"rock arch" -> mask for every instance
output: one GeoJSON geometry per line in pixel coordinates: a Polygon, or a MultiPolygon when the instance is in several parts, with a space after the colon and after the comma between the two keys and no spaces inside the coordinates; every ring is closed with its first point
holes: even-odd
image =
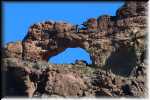
{"type": "MultiPolygon", "coordinates": [[[[137,5],[136,2],[136,7],[137,14],[132,14],[134,11],[129,12],[134,16],[128,16],[120,14],[122,11],[128,13],[125,9],[121,8],[120,13],[118,12],[117,16],[102,16],[97,19],[97,27],[98,31],[91,31],[90,26],[87,29],[83,30],[76,31],[74,26],[63,22],[59,23],[48,21],[41,23],[32,25],[29,30],[26,36],[22,42],[10,43],[4,48],[3,54],[4,62],[3,71],[9,71],[11,68],[15,70],[9,72],[13,72],[8,76],[12,76],[12,73],[17,74],[18,77],[15,79],[21,78],[22,79],[14,82],[23,82],[23,87],[25,86],[28,90],[32,87],[32,83],[29,79],[29,74],[38,71],[31,65],[29,67],[28,63],[32,63],[25,60],[33,61],[46,60],[48,57],[56,54],[63,51],[69,47],[78,47],[83,48],[91,54],[95,66],[101,66],[108,64],[114,73],[119,74],[115,72],[117,67],[119,67],[119,72],[122,71],[121,74],[124,74],[127,76],[128,72],[124,73],[125,66],[132,70],[132,74],[133,78],[115,77],[111,72],[107,71],[99,70],[96,76],[93,80],[96,84],[92,84],[98,86],[98,90],[96,90],[96,95],[100,93],[99,86],[105,85],[104,86],[104,90],[108,90],[110,89],[115,91],[117,86],[119,90],[123,90],[123,94],[120,94],[120,92],[117,92],[118,95],[124,96],[128,95],[128,92],[132,92],[132,89],[130,89],[131,91],[126,91],[130,85],[138,88],[133,88],[134,90],[136,89],[139,91],[134,92],[130,95],[139,96],[144,95],[145,83],[145,70],[147,65],[144,62],[146,50],[145,37],[147,32],[145,28],[146,28],[146,21],[145,10],[142,9],[147,7],[141,2],[137,5]],[[131,58],[131,54],[133,59],[126,60],[126,58],[131,58]],[[27,76],[27,80],[21,77],[27,76]],[[126,64],[126,62],[131,62],[129,63],[133,65],[126,64]],[[135,68],[133,64],[138,64],[135,68]],[[136,59],[141,61],[137,63],[136,59]],[[21,73],[28,73],[26,75],[21,73]],[[107,78],[103,78],[104,75],[107,78]],[[105,83],[101,85],[101,82],[105,83]],[[137,82],[139,84],[133,84],[137,82]],[[115,89],[109,88],[114,87],[115,89]],[[140,86],[141,90],[138,89],[140,86]],[[24,59],[23,61],[19,59],[24,59]],[[34,69],[32,71],[32,66],[34,69]],[[121,83],[120,79],[121,78],[122,82],[121,83]],[[30,84],[25,84],[28,82],[30,84]],[[121,64],[117,64],[121,62],[121,64]],[[139,8],[140,3],[141,5],[139,8]],[[16,58],[18,59],[11,59],[16,58]]],[[[49,83],[54,82],[59,83],[64,83],[62,85],[58,85],[62,88],[62,86],[66,87],[66,82],[72,84],[72,81],[77,82],[73,88],[77,90],[76,92],[73,91],[72,94],[64,92],[66,97],[66,95],[77,95],[80,93],[84,94],[80,90],[85,90],[84,86],[83,81],[80,81],[80,77],[76,77],[78,73],[71,73],[66,71],[65,74],[68,73],[66,76],[59,71],[48,68],[48,76],[45,76],[45,70],[43,73],[42,78],[46,78],[50,76],[51,78],[46,82],[46,86],[41,85],[48,93],[51,86],[49,83]],[[55,72],[58,76],[51,77],[53,72],[55,72]],[[55,81],[57,77],[61,80],[58,82],[55,81]],[[62,82],[66,79],[65,83],[62,82]],[[82,86],[79,88],[77,87],[82,86]]],[[[103,93],[110,96],[111,92],[102,90],[103,93]]],[[[41,67],[37,62],[35,66],[41,67]]],[[[72,86],[70,84],[71,88],[67,88],[68,89],[72,91],[72,86]]],[[[40,73],[36,73],[38,78],[40,73]]],[[[43,67],[47,66],[44,63],[43,67]]],[[[66,67],[59,66],[63,68],[68,68],[66,67]]],[[[90,94],[84,93],[88,96],[90,94]]],[[[125,5],[127,8],[130,6],[125,5]]],[[[56,87],[54,83],[53,87],[56,87]]],[[[56,66],[55,64],[52,68],[56,66]]],[[[66,88],[63,89],[64,91],[66,88]]],[[[94,89],[95,92],[95,86],[94,89]]]]}
{"type": "MultiPolygon", "coordinates": [[[[135,31],[131,28],[130,23],[132,22],[136,24],[144,23],[145,18],[143,17],[139,17],[125,18],[120,20],[115,20],[114,16],[107,16],[105,15],[100,17],[97,20],[97,32],[88,31],[84,32],[78,31],[80,32],[76,32],[74,25],[69,24],[61,22],[54,23],[49,21],[37,24],[32,25],[29,30],[27,34],[27,35],[22,42],[23,53],[22,54],[22,58],[26,60],[35,61],[43,60],[48,61],[48,57],[54,56],[55,55],[63,51],[67,48],[72,48],[79,47],[84,49],[88,52],[89,52],[92,58],[92,61],[94,65],[99,67],[105,65],[107,60],[111,55],[111,53],[115,52],[118,48],[116,47],[116,43],[119,47],[122,45],[135,48],[133,43],[134,37],[136,33],[138,37],[143,37],[138,39],[138,41],[143,41],[145,33],[145,26],[146,24],[135,26],[133,26],[139,30],[140,31],[135,31]],[[127,25],[126,21],[130,21],[127,25]],[[123,26],[122,25],[127,28],[122,28],[123,26]],[[135,23],[135,20],[139,20],[137,21],[135,23]],[[55,23],[56,25],[57,23],[57,29],[56,27],[55,23]],[[103,20],[106,19],[108,20],[103,20]]],[[[141,43],[137,45],[140,50],[144,49],[144,42],[138,42],[141,43]]],[[[91,27],[89,26],[88,26],[88,30],[92,30],[93,28],[89,29],[91,27]]]]}
{"type": "MultiPolygon", "coordinates": [[[[142,13],[136,12],[136,16],[122,17],[118,17],[121,16],[125,16],[117,12],[116,16],[114,16],[104,15],[97,18],[98,19],[94,18],[89,19],[84,23],[86,23],[86,27],[87,28],[83,29],[82,28],[77,31],[76,26],[65,22],[59,22],[47,21],[40,23],[35,24],[30,27],[26,36],[22,41],[23,42],[9,43],[5,48],[4,58],[5,57],[13,57],[31,61],[36,61],[43,60],[47,61],[48,57],[55,55],[63,51],[67,48],[71,48],[78,47],[82,48],[89,52],[92,58],[93,64],[96,66],[103,66],[105,65],[107,60],[111,55],[111,53],[115,52],[122,44],[125,46],[129,47],[131,46],[137,50],[135,50],[137,53],[139,58],[141,54],[137,52],[143,52],[143,50],[145,50],[144,38],[146,33],[146,16],[142,15],[144,10],[141,10],[142,13]],[[135,33],[137,37],[142,37],[137,40],[138,42],[139,40],[139,45],[138,43],[135,47],[133,43],[134,43],[134,39],[135,33]]],[[[126,12],[126,10],[124,10],[124,7],[130,9],[126,3],[123,7],[118,10],[118,11],[122,10],[126,12]]],[[[136,4],[135,6],[136,10],[144,7],[145,6],[140,6],[136,4]]]]}
{"type": "MultiPolygon", "coordinates": [[[[110,39],[104,36],[100,36],[103,34],[99,33],[96,33],[91,31],[83,32],[76,32],[73,25],[61,22],[56,22],[54,23],[49,21],[46,22],[32,25],[29,30],[27,34],[27,35],[22,42],[23,48],[23,59],[33,61],[43,60],[48,61],[48,58],[57,54],[63,51],[67,48],[72,48],[79,47],[84,49],[88,52],[89,52],[92,57],[93,61],[93,64],[95,64],[99,66],[104,65],[105,61],[104,59],[108,59],[107,58],[110,54],[112,50],[111,41],[110,39]]],[[[90,28],[90,26],[88,26],[88,30],[91,30],[94,28],[92,27],[90,28]]],[[[90,20],[94,20],[94,25],[95,25],[96,18],[95,21],[93,18],[90,20]]],[[[88,23],[90,19],[87,21],[88,23]]],[[[92,21],[90,22],[91,24],[92,22],[92,21]]]]}

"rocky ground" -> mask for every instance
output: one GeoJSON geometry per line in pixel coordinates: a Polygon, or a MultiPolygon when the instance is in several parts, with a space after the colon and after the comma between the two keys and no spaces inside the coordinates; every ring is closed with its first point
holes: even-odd
{"type": "Polygon", "coordinates": [[[146,57],[147,43],[146,45],[147,27],[147,2],[126,2],[122,7],[118,9],[115,16],[104,15],[97,18],[91,18],[84,22],[83,23],[83,28],[77,28],[77,25],[73,25],[65,22],[59,22],[47,21],[35,24],[30,27],[26,36],[22,41],[13,42],[9,43],[3,47],[2,54],[2,63],[3,87],[3,96],[16,96],[39,97],[124,97],[143,97],[147,96],[146,78],[147,74],[146,70],[147,68],[146,57]],[[49,58],[58,54],[63,51],[67,48],[74,48],[79,47],[85,49],[91,56],[92,64],[88,64],[84,61],[79,61],[74,64],[51,64],[47,62],[49,58]]]}

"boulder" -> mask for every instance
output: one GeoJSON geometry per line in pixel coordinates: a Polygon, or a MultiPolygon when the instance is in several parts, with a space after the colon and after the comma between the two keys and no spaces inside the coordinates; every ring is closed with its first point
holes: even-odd
{"type": "Polygon", "coordinates": [[[71,31],[71,30],[73,26],[70,24],[63,22],[57,22],[54,24],[54,29],[58,32],[56,33],[65,32],[71,31]]]}
{"type": "Polygon", "coordinates": [[[49,72],[48,73],[48,81],[46,83],[45,91],[46,91],[50,94],[55,94],[66,97],[67,96],[81,96],[83,95],[83,91],[86,87],[86,84],[85,86],[83,79],[82,81],[81,77],[74,73],[68,73],[62,74],[64,73],[59,73],[51,71],[49,72]]]}
{"type": "Polygon", "coordinates": [[[2,55],[7,58],[20,58],[21,60],[22,56],[23,49],[22,45],[22,42],[18,41],[13,43],[8,43],[5,47],[3,52],[4,52],[2,55]]]}

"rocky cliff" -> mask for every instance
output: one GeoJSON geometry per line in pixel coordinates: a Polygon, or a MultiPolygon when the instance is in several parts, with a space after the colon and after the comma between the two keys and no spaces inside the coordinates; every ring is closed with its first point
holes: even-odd
{"type": "Polygon", "coordinates": [[[147,93],[146,84],[146,67],[147,69],[146,60],[146,49],[147,23],[147,2],[126,2],[122,7],[118,9],[115,16],[104,15],[97,18],[91,18],[84,22],[83,23],[81,28],[78,28],[78,25],[74,25],[64,22],[59,22],[47,21],[40,23],[35,24],[30,27],[26,36],[23,40],[7,44],[3,49],[2,62],[2,70],[4,87],[3,92],[3,96],[17,96],[40,97],[80,97],[89,96],[100,97],[104,96],[113,97],[126,96],[141,97],[145,97],[147,93]],[[84,49],[90,53],[92,61],[91,65],[84,64],[84,62],[80,61],[75,64],[51,64],[47,62],[49,58],[58,54],[63,51],[67,48],[74,48],[79,47],[84,49]]]}

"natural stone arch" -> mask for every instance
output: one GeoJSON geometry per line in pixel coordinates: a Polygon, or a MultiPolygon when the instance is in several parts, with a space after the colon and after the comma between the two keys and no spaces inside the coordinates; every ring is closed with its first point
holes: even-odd
{"type": "MultiPolygon", "coordinates": [[[[138,12],[139,16],[136,17],[132,16],[128,18],[127,17],[119,18],[119,16],[125,16],[119,14],[121,13],[117,12],[116,11],[117,15],[116,16],[112,16],[106,15],[101,16],[96,19],[93,18],[89,19],[85,22],[86,28],[84,29],[79,29],[79,31],[76,30],[76,26],[65,22],[56,22],[48,21],[37,24],[32,25],[29,29],[27,35],[22,42],[22,58],[26,60],[34,61],[45,60],[47,61],[48,57],[52,56],[59,53],[63,51],[67,48],[71,48],[78,47],[82,48],[89,52],[92,58],[93,64],[98,67],[102,67],[107,64],[106,63],[107,59],[112,55],[110,54],[114,52],[118,49],[117,48],[116,44],[120,47],[120,41],[121,43],[122,41],[125,46],[133,46],[132,41],[134,44],[133,38],[134,40],[134,35],[140,33],[139,35],[143,34],[141,35],[145,36],[146,30],[145,31],[146,25],[146,17],[142,16],[140,16],[144,14],[138,12]],[[138,33],[132,32],[131,27],[135,27],[138,28],[139,32],[138,33]],[[117,41],[115,45],[114,41],[117,41]]],[[[144,40],[144,37],[138,39],[141,41],[140,45],[142,46],[137,46],[137,50],[139,49],[139,51],[144,49],[144,45],[145,45],[141,40],[144,40]]],[[[123,7],[118,11],[125,11],[123,7]]],[[[124,6],[128,8],[129,7],[128,5],[124,5],[124,6]]],[[[136,3],[136,8],[138,8],[138,6],[136,3]]],[[[131,15],[135,15],[132,12],[131,13],[131,15]]]]}
{"type": "Polygon", "coordinates": [[[67,48],[72,48],[76,47],[85,48],[83,49],[88,48],[88,44],[86,40],[82,39],[85,37],[82,35],[78,35],[74,32],[73,28],[75,28],[69,24],[64,23],[60,23],[44,22],[46,23],[35,24],[32,26],[30,28],[27,35],[22,42],[23,44],[23,48],[24,52],[23,53],[24,59],[31,60],[33,59],[38,60],[47,60],[47,55],[50,56],[52,56],[63,51],[67,48]],[[33,58],[34,55],[36,56],[37,57],[33,58]],[[32,53],[34,54],[33,56],[32,53]],[[30,54],[32,55],[28,55],[29,54],[30,54]]]}
{"type": "MultiPolygon", "coordinates": [[[[112,51],[111,42],[108,37],[101,36],[101,33],[96,33],[91,31],[85,32],[76,32],[73,25],[67,24],[62,22],[58,24],[59,23],[49,22],[47,20],[47,22],[36,24],[35,24],[32,26],[30,28],[27,35],[22,42],[23,44],[23,59],[34,61],[43,60],[48,61],[48,58],[57,54],[64,51],[67,48],[72,48],[79,47],[84,49],[88,52],[90,53],[92,60],[93,64],[98,65],[96,66],[101,66],[105,64],[105,60],[107,59],[111,52],[112,51]],[[61,30],[62,31],[57,31],[57,29],[61,30]],[[57,23],[57,27],[56,29],[56,25],[57,23]]],[[[91,27],[88,27],[88,31],[93,29],[93,26],[92,29],[89,29],[91,27]]],[[[94,24],[95,26],[95,21],[94,24]]]]}
{"type": "MultiPolygon", "coordinates": [[[[120,54],[122,51],[120,47],[123,44],[126,48],[122,50],[129,56],[128,49],[129,45],[131,45],[133,49],[135,49],[136,53],[132,53],[143,57],[141,57],[140,67],[139,65],[133,70],[133,74],[131,77],[127,78],[119,77],[115,75],[108,71],[104,71],[100,70],[100,72],[95,74],[97,75],[94,80],[96,84],[93,84],[95,86],[95,85],[100,86],[104,85],[104,91],[101,92],[109,96],[112,95],[110,91],[105,91],[106,90],[111,89],[109,90],[114,90],[115,93],[116,91],[116,87],[119,87],[119,92],[117,92],[118,96],[130,96],[128,95],[137,96],[144,96],[145,91],[144,93],[143,91],[145,88],[145,70],[146,66],[147,65],[143,64],[145,48],[145,42],[143,42],[146,31],[145,29],[146,25],[144,22],[146,21],[145,18],[147,16],[140,16],[144,14],[138,13],[138,16],[126,18],[116,19],[118,17],[114,16],[114,22],[116,23],[110,23],[112,24],[107,23],[107,20],[103,21],[100,19],[98,23],[101,28],[98,33],[94,33],[90,32],[88,33],[85,31],[84,33],[80,31],[78,31],[82,33],[78,34],[73,30],[68,28],[62,29],[62,32],[58,32],[51,22],[47,22],[36,25],[34,25],[30,29],[32,30],[28,32],[28,33],[27,37],[22,41],[23,45],[20,42],[16,43],[10,43],[5,49],[5,53],[8,53],[3,57],[5,58],[9,58],[10,56],[10,60],[6,60],[6,65],[1,67],[4,67],[4,69],[8,69],[13,68],[18,77],[24,77],[20,72],[20,70],[18,74],[18,72],[14,66],[17,65],[22,66],[23,71],[25,71],[24,68],[29,68],[28,63],[32,63],[30,62],[25,63],[23,62],[19,63],[19,62],[16,58],[15,60],[16,64],[12,61],[11,61],[13,57],[20,58],[19,60],[23,57],[23,59],[31,60],[43,60],[43,54],[47,55],[46,54],[46,52],[57,49],[58,49],[59,52],[59,46],[57,45],[58,41],[60,38],[65,39],[67,38],[75,42],[75,45],[77,43],[77,46],[82,46],[85,42],[85,44],[89,44],[88,48],[85,50],[89,51],[93,58],[94,63],[96,66],[100,66],[104,64],[107,59],[108,61],[110,57],[112,61],[114,57],[115,58],[119,58],[120,54]],[[133,32],[133,34],[143,33],[143,38],[138,39],[139,43],[134,47],[133,43],[137,43],[132,41],[135,39],[132,37],[131,30],[131,26],[135,27],[139,27],[140,32],[136,33],[133,32]],[[88,38],[82,38],[83,34],[88,36],[88,38]],[[130,87],[128,86],[133,86],[133,90],[132,88],[128,91],[130,87]],[[69,38],[73,36],[72,35],[76,36],[76,38],[69,38]],[[142,55],[137,52],[138,51],[142,52],[142,55]],[[120,90],[124,93],[120,95],[120,90]],[[116,48],[114,42],[111,41],[116,41],[116,48]],[[117,46],[119,51],[119,52],[116,51],[117,46]],[[132,91],[137,90],[136,93],[132,91]],[[108,36],[108,33],[110,33],[110,36],[108,36]],[[104,79],[103,76],[107,76],[104,79]],[[23,52],[22,50],[22,46],[23,46],[23,52]],[[115,33],[116,34],[111,34],[111,33],[115,33]],[[122,42],[122,44],[118,43],[122,42]],[[101,84],[101,82],[103,83],[105,84],[101,84]],[[119,81],[119,84],[115,84],[118,83],[119,81]],[[109,25],[104,25],[107,24],[109,25]],[[61,35],[59,34],[62,33],[61,35]],[[103,33],[105,34],[100,34],[103,33]],[[114,46],[115,48],[112,47],[114,46]],[[121,86],[120,84],[121,81],[121,86]],[[114,88],[109,88],[112,87],[114,88]]],[[[57,83],[62,83],[64,80],[63,76],[60,71],[57,71],[51,70],[49,71],[56,72],[58,76],[59,75],[61,81],[57,83]]],[[[80,81],[76,80],[77,84],[74,89],[81,90],[83,89],[80,89],[85,86],[83,84],[83,86],[77,83],[79,82],[80,84],[80,81]],[[81,88],[77,88],[80,86],[81,86],[81,88]]],[[[73,74],[67,74],[68,77],[65,76],[67,81],[67,83],[74,81],[75,80],[70,80],[70,76],[77,76],[73,74]]],[[[54,78],[49,79],[48,83],[50,83],[54,81],[51,79],[58,79],[58,78],[54,76],[54,78]]],[[[113,60],[110,67],[117,64],[113,60]]],[[[46,88],[43,86],[41,87],[44,87],[44,91],[48,89],[50,89],[48,84],[46,88]]],[[[98,90],[96,90],[96,94],[101,93],[98,88],[98,90]]],[[[60,66],[54,65],[53,68],[58,67],[63,67],[64,66],[60,66]]],[[[28,82],[23,78],[23,80],[18,80],[24,82],[28,82]]],[[[78,95],[78,92],[71,92],[76,95],[78,95]]],[[[43,71],[44,79],[45,77],[45,71],[43,71]]],[[[65,83],[62,85],[67,86],[68,84],[65,83]]],[[[48,77],[53,75],[50,73],[48,77]]],[[[73,89],[69,87],[71,91],[74,90],[73,89]]],[[[71,46],[66,43],[66,46],[71,46]]],[[[47,67],[46,65],[41,64],[45,67],[47,67]]],[[[80,79],[80,76],[75,78],[80,79]]],[[[53,87],[56,87],[55,83],[53,87]]],[[[87,92],[86,95],[90,95],[87,92]]],[[[70,96],[70,91],[67,95],[69,94],[70,96]]],[[[61,85],[60,85],[61,88],[63,86],[61,85]]],[[[95,87],[92,89],[94,89],[95,92],[95,87]]],[[[139,9],[135,10],[139,11],[139,9]]],[[[73,65],[73,67],[77,67],[75,66],[73,65]]],[[[29,88],[29,86],[25,87],[29,88]]],[[[66,91],[64,88],[62,89],[66,91]]],[[[66,92],[62,92],[60,93],[64,93],[66,92]]],[[[144,8],[145,6],[142,5],[144,8]]],[[[137,57],[132,57],[135,58],[137,57]]]]}

